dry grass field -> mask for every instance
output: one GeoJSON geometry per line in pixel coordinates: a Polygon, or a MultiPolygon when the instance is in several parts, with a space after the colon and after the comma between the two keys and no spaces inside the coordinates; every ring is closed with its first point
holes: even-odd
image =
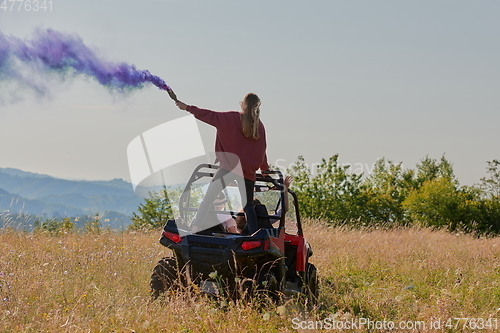
{"type": "Polygon", "coordinates": [[[500,263],[500,238],[475,238],[471,236],[424,229],[358,230],[327,226],[321,223],[309,221],[304,229],[315,253],[311,260],[318,267],[321,283],[320,306],[307,312],[289,301],[282,306],[247,304],[220,304],[196,295],[181,294],[168,297],[165,302],[150,302],[148,283],[151,271],[157,261],[170,252],[158,243],[159,233],[127,233],[108,232],[80,234],[74,233],[58,236],[26,233],[6,230],[0,231],[0,332],[277,332],[311,332],[332,327],[334,332],[354,331],[365,332],[397,331],[402,332],[459,332],[463,331],[490,332],[500,331],[500,263]],[[338,326],[328,327],[334,319],[340,322],[372,321],[371,325],[392,321],[397,324],[395,328],[363,325],[350,330],[338,326]],[[407,329],[400,329],[403,321],[407,329]],[[453,318],[473,318],[459,320],[453,318]]]}

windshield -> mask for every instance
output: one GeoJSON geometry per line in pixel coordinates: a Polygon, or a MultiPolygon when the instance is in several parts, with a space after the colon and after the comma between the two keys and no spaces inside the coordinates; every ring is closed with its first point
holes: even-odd
{"type": "MultiPolygon", "coordinates": [[[[194,220],[216,170],[210,170],[210,172],[200,169],[194,173],[181,196],[177,207],[178,216],[182,219],[185,226],[191,227],[194,220]]],[[[206,218],[207,222],[214,226],[222,223],[224,226],[232,224],[231,218],[236,220],[237,214],[243,212],[243,205],[237,181],[230,181],[218,196],[210,210],[206,218]]],[[[281,189],[273,183],[271,177],[269,181],[256,181],[254,191],[254,202],[265,205],[268,215],[276,217],[270,219],[276,228],[282,212],[283,203],[281,197],[281,189]]],[[[275,181],[279,179],[280,175],[272,175],[275,181]]]]}
{"type": "MultiPolygon", "coordinates": [[[[182,209],[179,211],[179,215],[185,220],[187,225],[191,224],[195,217],[199,207],[206,193],[209,184],[205,178],[191,184],[191,186],[182,199],[183,201],[181,204],[182,209]]],[[[228,215],[228,218],[233,215],[242,210],[241,197],[237,186],[234,184],[226,187],[223,191],[224,198],[224,203],[215,207],[217,214],[228,215]]]]}

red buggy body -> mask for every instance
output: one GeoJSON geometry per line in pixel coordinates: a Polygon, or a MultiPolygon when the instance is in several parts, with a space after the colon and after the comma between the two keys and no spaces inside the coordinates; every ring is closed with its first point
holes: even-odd
{"type": "Polygon", "coordinates": [[[313,252],[304,237],[300,218],[298,201],[294,192],[289,190],[285,194],[282,174],[278,171],[272,171],[264,175],[258,174],[254,190],[255,197],[260,202],[255,206],[258,219],[258,230],[252,234],[245,234],[245,228],[241,234],[227,232],[217,219],[217,214],[226,214],[228,218],[237,218],[242,205],[238,202],[237,187],[229,185],[226,190],[226,197],[235,198],[222,212],[211,210],[207,216],[213,227],[193,234],[189,232],[190,228],[189,221],[193,220],[202,197],[202,188],[201,181],[210,181],[219,167],[215,165],[203,164],[195,169],[179,200],[179,218],[167,221],[159,243],[172,250],[174,256],[161,259],[153,271],[151,285],[154,299],[169,289],[196,284],[199,289],[208,293],[218,293],[233,298],[263,292],[278,300],[281,296],[303,294],[314,302],[318,295],[318,280],[315,266],[308,261],[313,252]],[[288,196],[289,207],[286,213],[280,214],[285,210],[285,195],[288,196]]]}

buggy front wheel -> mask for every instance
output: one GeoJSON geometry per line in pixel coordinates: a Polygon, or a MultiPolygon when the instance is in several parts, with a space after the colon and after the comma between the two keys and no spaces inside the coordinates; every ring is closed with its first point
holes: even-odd
{"type": "Polygon", "coordinates": [[[319,294],[319,282],[315,265],[308,263],[307,262],[306,271],[306,279],[307,283],[306,285],[307,287],[306,294],[312,304],[316,304],[318,300],[319,294]]]}

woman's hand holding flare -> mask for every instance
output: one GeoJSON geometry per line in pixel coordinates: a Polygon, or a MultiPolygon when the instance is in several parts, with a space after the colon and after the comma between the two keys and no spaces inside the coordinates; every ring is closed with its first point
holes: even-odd
{"type": "Polygon", "coordinates": [[[176,101],[176,104],[178,108],[185,111],[186,109],[187,111],[187,104],[184,103],[180,101],[176,101]]]}

